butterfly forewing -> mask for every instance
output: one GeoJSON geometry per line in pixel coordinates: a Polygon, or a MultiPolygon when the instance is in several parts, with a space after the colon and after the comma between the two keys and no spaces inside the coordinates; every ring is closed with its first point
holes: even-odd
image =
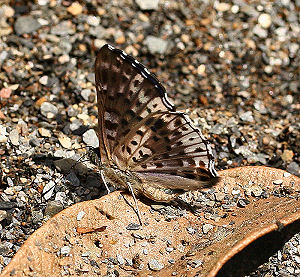
{"type": "MultiPolygon", "coordinates": [[[[99,124],[101,131],[100,138],[105,146],[109,157],[115,152],[119,145],[123,144],[124,137],[132,134],[131,129],[148,115],[157,111],[168,111],[168,108],[163,104],[162,100],[165,93],[164,89],[154,77],[151,81],[143,76],[141,69],[147,70],[143,66],[120,50],[111,48],[111,46],[105,45],[98,53],[95,65],[95,72],[96,86],[98,94],[99,124]],[[153,82],[156,82],[159,87],[154,87],[153,82]]],[[[118,157],[120,163],[126,157],[118,157]]],[[[171,103],[168,103],[171,110],[174,109],[171,103]]],[[[144,74],[148,74],[145,70],[144,74]]]]}
{"type": "Polygon", "coordinates": [[[180,112],[176,112],[174,107],[167,99],[165,90],[156,78],[142,65],[122,51],[105,44],[98,53],[95,65],[96,83],[98,98],[99,119],[100,135],[99,133],[101,161],[107,164],[117,165],[120,170],[134,172],[143,180],[156,182],[158,186],[166,187],[170,185],[170,179],[177,188],[183,189],[189,185],[194,189],[204,184],[208,185],[213,183],[217,175],[213,165],[213,158],[209,144],[203,137],[199,129],[195,128],[187,116],[180,112]]]}

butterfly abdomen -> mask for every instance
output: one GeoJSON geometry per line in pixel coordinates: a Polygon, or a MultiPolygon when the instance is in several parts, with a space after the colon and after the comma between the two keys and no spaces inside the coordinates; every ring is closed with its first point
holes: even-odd
{"type": "Polygon", "coordinates": [[[128,186],[131,185],[135,193],[138,194],[139,186],[140,181],[131,174],[114,167],[106,167],[104,165],[102,171],[106,182],[108,182],[114,187],[117,189],[126,190],[128,190],[128,186]]]}

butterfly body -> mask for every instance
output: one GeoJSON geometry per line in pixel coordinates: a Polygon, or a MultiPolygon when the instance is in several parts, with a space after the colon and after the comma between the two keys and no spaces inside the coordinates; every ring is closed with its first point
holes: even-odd
{"type": "Polygon", "coordinates": [[[181,112],[176,111],[174,105],[169,101],[165,90],[156,77],[152,74],[140,63],[124,52],[106,44],[100,50],[95,61],[95,74],[99,119],[99,167],[103,175],[104,181],[110,183],[117,188],[126,190],[131,186],[134,194],[143,195],[153,200],[161,202],[169,202],[177,196],[179,191],[194,190],[213,185],[218,179],[214,166],[214,160],[211,148],[207,140],[202,135],[200,130],[194,126],[188,116],[181,112]]]}
{"type": "Polygon", "coordinates": [[[178,196],[179,192],[178,190],[174,190],[160,187],[154,182],[149,182],[149,183],[145,180],[140,179],[138,175],[132,171],[126,170],[127,171],[122,170],[115,165],[110,164],[108,165],[103,164],[99,165],[98,170],[102,172],[104,181],[109,183],[113,185],[116,189],[125,190],[125,191],[129,189],[130,185],[135,195],[140,196],[144,196],[148,198],[157,202],[170,202],[178,196]]]}

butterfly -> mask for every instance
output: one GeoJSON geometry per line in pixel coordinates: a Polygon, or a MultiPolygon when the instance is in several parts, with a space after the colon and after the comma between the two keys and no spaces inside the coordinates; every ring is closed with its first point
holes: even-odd
{"type": "Polygon", "coordinates": [[[174,106],[168,99],[165,89],[158,80],[155,75],[150,73],[143,65],[123,51],[106,44],[98,52],[95,63],[95,81],[97,93],[98,117],[99,130],[98,134],[99,142],[99,168],[103,181],[112,184],[115,188],[123,190],[131,190],[133,195],[141,195],[158,202],[169,202],[177,197],[180,192],[195,190],[214,185],[218,179],[217,173],[214,167],[214,160],[211,148],[208,142],[203,136],[198,128],[194,127],[190,119],[185,113],[177,111],[174,106]]]}

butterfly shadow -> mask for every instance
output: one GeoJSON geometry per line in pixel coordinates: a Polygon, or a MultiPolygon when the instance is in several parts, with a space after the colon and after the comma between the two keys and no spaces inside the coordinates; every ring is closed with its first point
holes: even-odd
{"type": "MultiPolygon", "coordinates": [[[[48,188],[43,190],[42,195],[44,199],[46,194],[53,190],[52,195],[59,191],[69,191],[68,195],[74,202],[78,202],[96,199],[108,193],[104,187],[104,186],[98,173],[83,162],[79,160],[75,160],[71,158],[58,158],[51,155],[42,155],[34,155],[31,157],[35,162],[37,164],[45,165],[45,166],[61,173],[61,176],[56,178],[52,177],[53,185],[48,188]]],[[[54,198],[51,195],[50,199],[54,198]]]]}

